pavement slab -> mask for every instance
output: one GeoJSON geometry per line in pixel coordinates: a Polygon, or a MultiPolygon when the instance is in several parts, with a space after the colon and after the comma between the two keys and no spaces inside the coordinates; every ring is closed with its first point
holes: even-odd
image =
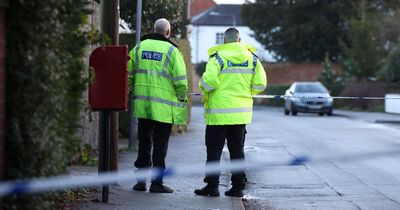
{"type": "MultiPolygon", "coordinates": [[[[89,195],[89,201],[78,201],[72,205],[72,209],[86,209],[101,210],[117,209],[160,210],[190,209],[197,210],[245,210],[241,198],[224,197],[224,193],[230,186],[230,173],[222,173],[220,180],[221,197],[208,197],[198,196],[194,194],[194,190],[206,186],[203,182],[203,174],[191,176],[178,177],[174,176],[165,178],[164,183],[174,189],[174,193],[168,194],[162,194],[146,192],[139,192],[132,190],[132,187],[137,181],[120,182],[116,185],[110,186],[109,203],[101,203],[101,190],[100,186],[89,195]]],[[[205,166],[206,156],[206,150],[204,136],[205,127],[202,108],[196,105],[192,109],[192,118],[187,133],[171,136],[166,160],[167,168],[176,165],[194,165],[205,166]]],[[[137,156],[137,151],[124,149],[120,154],[119,165],[120,170],[134,168],[133,163],[137,156]]],[[[97,168],[93,167],[74,167],[70,168],[71,174],[75,175],[92,173],[97,174],[97,168]]],[[[224,154],[221,161],[227,161],[228,156],[224,154]]],[[[120,142],[124,144],[125,139],[120,142]]],[[[149,182],[146,187],[149,187],[149,182]]]]}

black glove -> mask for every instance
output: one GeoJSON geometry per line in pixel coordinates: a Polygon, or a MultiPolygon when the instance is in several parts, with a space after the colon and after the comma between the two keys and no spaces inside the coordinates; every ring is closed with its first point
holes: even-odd
{"type": "Polygon", "coordinates": [[[183,102],[181,103],[186,103],[187,101],[187,96],[185,95],[181,97],[178,97],[178,101],[183,102]]]}

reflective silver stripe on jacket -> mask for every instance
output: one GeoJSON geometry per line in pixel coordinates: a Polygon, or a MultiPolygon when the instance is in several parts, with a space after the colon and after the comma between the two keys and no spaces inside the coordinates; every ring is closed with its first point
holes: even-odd
{"type": "Polygon", "coordinates": [[[248,112],[252,112],[252,108],[248,107],[250,108],[233,108],[217,109],[207,109],[204,111],[208,114],[225,113],[237,113],[248,112]]]}
{"type": "Polygon", "coordinates": [[[173,81],[185,80],[188,78],[185,76],[177,76],[179,77],[175,77],[174,76],[173,81]]]}
{"type": "Polygon", "coordinates": [[[255,72],[250,69],[224,69],[219,73],[222,74],[234,73],[247,74],[255,74],[253,73],[255,72]]]}
{"type": "Polygon", "coordinates": [[[224,63],[222,59],[218,54],[217,52],[216,55],[216,59],[218,62],[220,66],[221,71],[224,67],[224,63]]]}
{"type": "Polygon", "coordinates": [[[263,90],[267,87],[265,86],[251,85],[253,86],[251,87],[255,90],[263,90]]]}
{"type": "Polygon", "coordinates": [[[171,46],[168,51],[167,54],[166,58],[164,62],[163,68],[164,72],[167,68],[170,62],[170,58],[173,51],[175,47],[176,46],[171,46]]]}
{"type": "Polygon", "coordinates": [[[150,96],[135,96],[134,99],[137,99],[150,101],[166,104],[168,105],[182,108],[186,106],[186,105],[187,104],[183,103],[174,102],[159,98],[150,96]]]}
{"type": "Polygon", "coordinates": [[[135,58],[136,62],[136,69],[140,68],[139,67],[139,55],[138,55],[140,47],[140,42],[137,43],[136,52],[135,50],[136,54],[135,58]]]}
{"type": "Polygon", "coordinates": [[[200,81],[201,83],[201,84],[205,90],[206,89],[207,91],[211,91],[215,89],[214,88],[208,85],[203,79],[202,77],[200,81]]]}
{"type": "Polygon", "coordinates": [[[129,74],[146,74],[151,75],[149,74],[160,76],[169,79],[173,81],[185,80],[186,78],[186,76],[182,76],[174,77],[170,75],[165,71],[160,71],[162,72],[155,70],[139,69],[129,74]]]}
{"type": "Polygon", "coordinates": [[[254,71],[255,73],[257,63],[257,59],[258,60],[256,55],[252,53],[253,55],[253,61],[252,65],[253,65],[252,71],[254,71]]]}

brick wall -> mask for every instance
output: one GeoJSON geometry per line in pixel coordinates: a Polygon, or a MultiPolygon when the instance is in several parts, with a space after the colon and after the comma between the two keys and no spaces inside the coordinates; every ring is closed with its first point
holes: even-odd
{"type": "MultiPolygon", "coordinates": [[[[290,84],[296,81],[317,81],[320,74],[322,70],[322,64],[314,63],[263,63],[267,76],[268,84],[290,84]]],[[[196,73],[193,66],[192,76],[193,88],[193,92],[199,92],[198,86],[198,82],[200,78],[196,73]]],[[[336,64],[333,64],[333,67],[336,72],[340,72],[340,66],[336,64]]]]}
{"type": "MultiPolygon", "coordinates": [[[[6,115],[5,108],[5,69],[4,65],[5,61],[5,46],[6,42],[5,37],[5,8],[0,5],[0,179],[1,179],[4,169],[4,155],[3,157],[4,152],[5,128],[5,113],[6,115]]],[[[0,207],[1,209],[1,205],[0,203],[0,207]]]]}
{"type": "MultiPolygon", "coordinates": [[[[296,81],[317,81],[320,74],[322,70],[322,64],[314,63],[265,63],[263,64],[267,74],[269,84],[290,84],[296,81]]],[[[337,72],[340,71],[340,66],[336,64],[333,64],[333,67],[337,72]]]]}
{"type": "MultiPolygon", "coordinates": [[[[346,85],[345,89],[341,92],[340,96],[348,96],[352,97],[356,96],[371,97],[384,97],[388,93],[400,93],[400,83],[391,83],[369,82],[351,82],[346,85]]],[[[342,107],[355,107],[367,109],[368,108],[373,108],[379,106],[383,107],[385,100],[335,100],[335,106],[342,107]]]]}

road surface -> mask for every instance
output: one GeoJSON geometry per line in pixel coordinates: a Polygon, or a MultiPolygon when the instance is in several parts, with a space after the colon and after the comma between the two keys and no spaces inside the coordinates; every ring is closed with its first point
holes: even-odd
{"type": "MultiPolygon", "coordinates": [[[[347,116],[339,115],[322,117],[315,114],[300,114],[296,116],[284,116],[282,108],[266,107],[254,107],[253,118],[253,123],[247,126],[247,131],[245,152],[247,161],[269,161],[284,162],[305,154],[311,161],[305,165],[295,166],[268,167],[258,171],[247,171],[248,183],[245,192],[244,204],[247,210],[265,209],[400,209],[400,125],[377,123],[369,118],[362,118],[369,114],[346,112],[347,116]]],[[[392,115],[391,117],[400,120],[400,116],[392,115]]],[[[379,119],[380,114],[370,115],[379,119]]]]}

